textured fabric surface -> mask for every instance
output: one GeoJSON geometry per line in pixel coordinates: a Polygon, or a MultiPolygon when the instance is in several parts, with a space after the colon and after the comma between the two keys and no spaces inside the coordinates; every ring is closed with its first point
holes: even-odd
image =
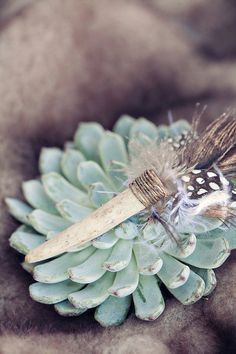
{"type": "Polygon", "coordinates": [[[218,287],[210,297],[192,306],[184,307],[169,296],[164,314],[153,323],[142,322],[131,315],[125,324],[119,328],[103,329],[95,322],[90,312],[78,318],[68,319],[58,316],[51,308],[32,301],[28,293],[28,287],[33,279],[21,269],[20,258],[8,245],[8,238],[17,225],[7,213],[2,199],[6,196],[20,196],[21,181],[37,176],[37,158],[41,146],[61,146],[64,140],[71,138],[78,123],[84,120],[97,120],[109,129],[120,114],[127,113],[136,116],[144,115],[158,123],[167,119],[167,110],[171,109],[175,118],[191,119],[196,102],[209,105],[202,121],[203,126],[229,107],[235,107],[236,87],[236,44],[235,39],[236,7],[233,0],[226,2],[222,0],[211,1],[195,0],[188,1],[158,0],[101,1],[83,0],[41,0],[30,4],[15,12],[0,24],[0,195],[1,199],[0,226],[0,258],[1,262],[0,283],[0,354],[79,353],[115,354],[138,353],[205,353],[230,353],[235,351],[236,309],[236,258],[234,253],[221,269],[217,270],[218,287]]]}

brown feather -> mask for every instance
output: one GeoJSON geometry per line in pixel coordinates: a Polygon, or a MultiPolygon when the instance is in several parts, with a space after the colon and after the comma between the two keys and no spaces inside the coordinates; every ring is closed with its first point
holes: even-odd
{"type": "Polygon", "coordinates": [[[234,146],[236,142],[236,118],[229,114],[224,114],[212,122],[200,136],[199,138],[192,141],[185,146],[183,154],[185,163],[188,168],[195,167],[195,168],[204,169],[208,168],[214,163],[216,163],[224,157],[234,146]]]}
{"type": "Polygon", "coordinates": [[[219,167],[226,177],[227,176],[232,177],[236,177],[236,145],[220,160],[219,165],[219,167]]]}
{"type": "Polygon", "coordinates": [[[225,220],[230,217],[231,217],[232,213],[232,209],[230,207],[224,206],[217,206],[219,207],[215,208],[212,207],[204,211],[204,216],[213,218],[217,218],[221,220],[225,220]]]}

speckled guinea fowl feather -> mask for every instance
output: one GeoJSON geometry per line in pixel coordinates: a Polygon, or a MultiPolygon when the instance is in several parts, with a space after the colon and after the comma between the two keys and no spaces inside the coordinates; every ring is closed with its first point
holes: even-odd
{"type": "Polygon", "coordinates": [[[193,122],[192,133],[187,139],[182,151],[181,163],[186,169],[188,173],[181,177],[185,184],[185,189],[187,192],[187,197],[195,200],[199,200],[199,206],[200,214],[207,216],[224,220],[235,217],[235,213],[232,214],[232,208],[235,204],[235,189],[230,179],[234,179],[236,175],[236,118],[231,114],[224,114],[209,125],[203,133],[197,136],[197,132],[198,120],[193,122]],[[217,197],[223,196],[222,203],[217,197]],[[215,200],[213,196],[219,193],[215,200]]]}
{"type": "Polygon", "coordinates": [[[226,188],[228,182],[226,179],[230,173],[230,177],[234,177],[236,169],[236,150],[235,146],[236,134],[236,118],[229,114],[223,114],[206,128],[204,132],[199,135],[197,131],[200,119],[200,115],[196,115],[193,120],[192,128],[190,131],[174,140],[170,139],[166,140],[157,145],[153,142],[144,145],[136,141],[135,146],[136,156],[133,156],[128,167],[126,168],[126,172],[130,180],[139,176],[146,170],[154,168],[169,191],[173,195],[177,193],[178,185],[177,181],[181,178],[184,183],[188,198],[195,199],[202,197],[208,193],[226,188]]]}

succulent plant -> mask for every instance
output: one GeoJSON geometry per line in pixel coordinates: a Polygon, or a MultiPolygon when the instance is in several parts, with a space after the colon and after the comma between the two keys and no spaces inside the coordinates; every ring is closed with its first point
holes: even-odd
{"type": "MultiPolygon", "coordinates": [[[[195,224],[188,220],[177,227],[182,243],[181,249],[177,244],[170,242],[161,224],[156,222],[144,222],[146,215],[142,213],[131,218],[112,230],[94,240],[52,259],[32,264],[22,263],[23,268],[32,274],[36,282],[29,287],[30,296],[36,301],[46,304],[54,305],[55,310],[62,316],[78,316],[91,308],[95,308],[95,319],[103,326],[119,325],[124,321],[133,302],[136,316],[143,320],[153,320],[159,317],[164,310],[165,304],[161,290],[165,286],[172,295],[184,305],[193,304],[202,297],[210,294],[216,285],[216,278],[213,269],[219,267],[228,257],[231,249],[236,248],[235,230],[233,226],[225,226],[221,220],[201,217],[201,222],[195,224]]],[[[159,141],[167,139],[172,145],[179,144],[182,136],[192,128],[185,120],[180,120],[168,126],[163,125],[158,127],[144,118],[134,119],[128,116],[122,116],[115,125],[113,132],[106,131],[97,123],[81,123],[72,142],[66,142],[64,150],[56,148],[42,148],[39,161],[40,178],[23,183],[23,192],[26,202],[13,198],[7,198],[6,202],[10,212],[22,225],[10,236],[10,245],[19,252],[24,255],[69,226],[86,216],[125,188],[127,179],[124,168],[135,151],[133,141],[148,143],[154,140],[159,141]]]]}

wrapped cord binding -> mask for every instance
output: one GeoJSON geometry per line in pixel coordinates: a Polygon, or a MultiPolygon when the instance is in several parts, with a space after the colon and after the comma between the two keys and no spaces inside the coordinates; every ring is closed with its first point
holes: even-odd
{"type": "Polygon", "coordinates": [[[167,195],[167,191],[162,182],[159,178],[155,170],[146,170],[143,174],[135,179],[129,186],[129,187],[137,199],[147,208],[148,208],[154,205],[160,200],[166,197],[167,195]]]}

